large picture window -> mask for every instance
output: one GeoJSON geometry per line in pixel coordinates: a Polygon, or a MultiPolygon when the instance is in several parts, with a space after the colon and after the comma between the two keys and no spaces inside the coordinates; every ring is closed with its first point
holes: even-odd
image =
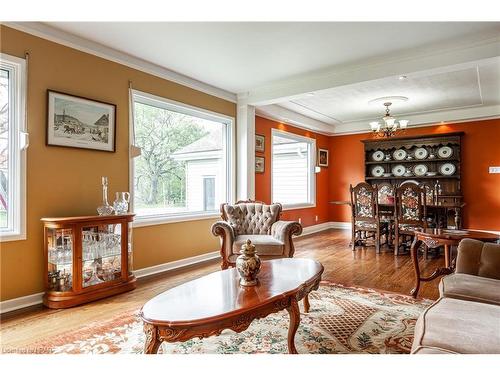
{"type": "Polygon", "coordinates": [[[0,237],[2,241],[25,239],[25,165],[24,136],[25,125],[24,121],[25,79],[25,60],[5,54],[0,54],[0,237]]]}
{"type": "Polygon", "coordinates": [[[231,149],[232,119],[226,117],[176,103],[146,94],[133,91],[133,110],[135,134],[135,146],[141,147],[141,155],[134,158],[133,181],[133,208],[139,220],[157,220],[163,218],[171,221],[188,217],[199,217],[215,215],[221,203],[231,201],[231,149]]]}
{"type": "Polygon", "coordinates": [[[300,136],[290,133],[273,129],[272,134],[272,201],[280,203],[286,208],[309,207],[315,205],[315,175],[314,171],[315,163],[315,140],[310,138],[300,136]]]}

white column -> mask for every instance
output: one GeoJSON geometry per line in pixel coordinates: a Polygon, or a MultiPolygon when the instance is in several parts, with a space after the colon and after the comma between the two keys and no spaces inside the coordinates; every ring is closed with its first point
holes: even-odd
{"type": "Polygon", "coordinates": [[[245,104],[238,103],[237,108],[236,146],[236,158],[237,162],[236,173],[236,179],[237,183],[236,196],[237,200],[255,199],[255,107],[245,104]]]}

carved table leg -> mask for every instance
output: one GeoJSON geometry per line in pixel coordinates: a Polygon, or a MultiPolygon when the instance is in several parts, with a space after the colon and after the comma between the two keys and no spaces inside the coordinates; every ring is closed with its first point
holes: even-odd
{"type": "Polygon", "coordinates": [[[419,290],[421,278],[420,277],[420,272],[418,260],[418,249],[423,241],[417,239],[416,235],[415,238],[411,246],[410,253],[411,251],[411,256],[414,268],[415,276],[415,286],[410,292],[414,299],[415,298],[416,298],[419,290]]]}
{"type": "Polygon", "coordinates": [[[158,338],[157,331],[156,327],[152,324],[144,323],[144,332],[146,336],[144,350],[144,354],[156,354],[161,344],[161,342],[158,338]]]}
{"type": "Polygon", "coordinates": [[[306,294],[304,298],[303,305],[304,303],[304,309],[305,313],[309,313],[310,307],[309,298],[309,294],[306,294]]]}
{"type": "Polygon", "coordinates": [[[290,307],[287,308],[290,318],[290,324],[288,334],[288,348],[289,354],[298,354],[295,345],[294,341],[296,332],[298,328],[300,321],[300,312],[296,298],[292,298],[290,307]]]}
{"type": "Polygon", "coordinates": [[[445,244],[444,247],[445,263],[445,267],[448,268],[450,267],[451,251],[451,246],[447,244],[445,244]]]}

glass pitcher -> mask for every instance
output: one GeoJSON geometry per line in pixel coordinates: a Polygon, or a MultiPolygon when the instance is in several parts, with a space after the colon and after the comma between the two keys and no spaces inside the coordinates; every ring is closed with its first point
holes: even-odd
{"type": "Polygon", "coordinates": [[[127,192],[116,192],[115,197],[116,197],[114,202],[113,203],[113,207],[116,215],[126,214],[128,211],[130,196],[131,195],[127,192]]]}

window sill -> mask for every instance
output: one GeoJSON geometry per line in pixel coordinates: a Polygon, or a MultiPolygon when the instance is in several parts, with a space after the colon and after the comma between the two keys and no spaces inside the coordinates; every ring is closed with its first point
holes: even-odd
{"type": "Polygon", "coordinates": [[[16,233],[0,233],[0,242],[6,242],[15,241],[26,240],[27,238],[25,233],[20,233],[22,234],[16,233]]]}
{"type": "Polygon", "coordinates": [[[204,213],[188,214],[180,215],[158,216],[145,216],[137,218],[137,216],[132,224],[132,228],[136,228],[150,226],[183,222],[192,221],[196,221],[208,219],[220,218],[220,214],[216,212],[211,212],[209,213],[204,213]]]}
{"type": "Polygon", "coordinates": [[[302,203],[298,204],[291,204],[283,205],[283,211],[295,210],[300,209],[312,208],[316,207],[316,204],[314,203],[302,203]]]}

